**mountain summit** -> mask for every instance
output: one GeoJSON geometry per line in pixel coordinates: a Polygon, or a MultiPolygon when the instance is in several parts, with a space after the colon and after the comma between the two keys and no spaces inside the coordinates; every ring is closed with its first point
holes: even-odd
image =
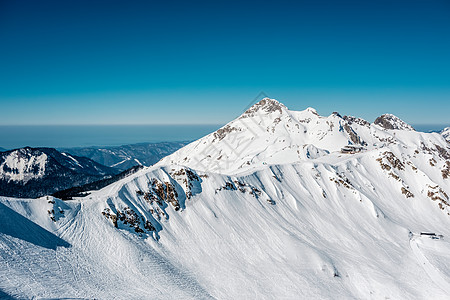
{"type": "Polygon", "coordinates": [[[252,106],[247,110],[244,113],[241,117],[249,117],[253,116],[257,112],[269,113],[276,112],[282,113],[283,111],[287,109],[284,105],[277,101],[278,100],[268,98],[264,98],[252,106]]]}
{"type": "Polygon", "coordinates": [[[408,130],[412,131],[416,130],[413,127],[394,115],[390,114],[383,114],[383,115],[377,118],[374,122],[374,124],[378,125],[383,128],[385,129],[396,130],[408,130]]]}
{"type": "MultiPolygon", "coordinates": [[[[291,163],[326,155],[333,152],[338,152],[344,147],[350,145],[374,149],[394,143],[410,145],[415,143],[406,136],[391,130],[396,129],[407,131],[414,130],[409,125],[392,115],[384,115],[372,124],[363,119],[333,113],[329,116],[320,116],[314,108],[308,108],[302,111],[292,111],[275,99],[264,98],[244,112],[242,115],[216,131],[188,145],[162,160],[162,164],[172,164],[185,165],[198,170],[231,173],[269,164],[291,163]]],[[[416,143],[417,147],[421,145],[416,143]]]]}

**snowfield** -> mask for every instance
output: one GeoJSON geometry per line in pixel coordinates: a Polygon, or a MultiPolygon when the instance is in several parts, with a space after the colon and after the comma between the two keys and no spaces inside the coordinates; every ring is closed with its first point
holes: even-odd
{"type": "Polygon", "coordinates": [[[449,145],[440,134],[415,132],[395,116],[389,115],[390,126],[403,129],[389,129],[354,117],[343,117],[336,113],[326,117],[319,116],[313,108],[295,113],[273,99],[263,99],[241,116],[216,132],[186,146],[159,162],[86,197],[64,202],[54,198],[26,199],[0,198],[0,293],[18,298],[183,299],[448,299],[450,294],[450,173],[449,145]],[[354,146],[352,153],[340,153],[344,146],[354,146]]]}
{"type": "Polygon", "coordinates": [[[440,133],[444,138],[445,139],[449,142],[450,142],[450,127],[447,127],[443,129],[440,133]]]}
{"type": "Polygon", "coordinates": [[[25,159],[22,157],[23,155],[20,150],[16,150],[6,157],[6,158],[0,165],[0,178],[10,181],[21,181],[25,183],[31,179],[42,178],[45,173],[45,169],[48,157],[45,153],[41,153],[40,155],[36,156],[27,155],[25,159]]]}

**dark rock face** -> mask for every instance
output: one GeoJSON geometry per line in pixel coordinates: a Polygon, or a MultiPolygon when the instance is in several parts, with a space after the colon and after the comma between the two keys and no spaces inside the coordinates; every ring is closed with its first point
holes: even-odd
{"type": "Polygon", "coordinates": [[[376,124],[386,129],[396,129],[393,125],[382,116],[379,116],[374,122],[374,124],[376,124]]]}
{"type": "Polygon", "coordinates": [[[238,130],[236,127],[232,127],[228,125],[226,125],[226,126],[216,131],[214,134],[215,139],[218,139],[219,141],[226,137],[227,134],[238,130]]]}
{"type": "Polygon", "coordinates": [[[110,168],[97,163],[87,158],[63,154],[52,148],[36,148],[26,147],[0,153],[0,195],[4,196],[34,198],[53,193],[57,191],[84,184],[108,177],[118,173],[117,169],[110,168]]]}
{"type": "Polygon", "coordinates": [[[286,108],[283,104],[273,99],[265,98],[255,104],[246,111],[244,113],[241,117],[241,118],[245,118],[251,116],[253,116],[256,112],[261,111],[265,113],[270,113],[278,111],[280,113],[282,113],[283,109],[287,109],[286,108]]]}
{"type": "Polygon", "coordinates": [[[354,123],[358,124],[362,126],[366,126],[366,127],[370,126],[370,123],[364,119],[351,116],[344,116],[343,119],[347,121],[349,125],[352,125],[354,123]]]}
{"type": "Polygon", "coordinates": [[[358,135],[348,124],[344,124],[343,127],[345,131],[346,131],[348,135],[350,140],[351,140],[353,144],[367,145],[367,143],[362,140],[358,135]]]}
{"type": "Polygon", "coordinates": [[[414,128],[399,118],[393,115],[389,114],[385,114],[375,119],[374,124],[378,125],[383,128],[385,129],[392,130],[409,130],[414,131],[414,128]]]}

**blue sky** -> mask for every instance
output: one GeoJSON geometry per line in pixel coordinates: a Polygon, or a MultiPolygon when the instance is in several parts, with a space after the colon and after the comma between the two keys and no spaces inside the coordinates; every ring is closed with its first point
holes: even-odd
{"type": "Polygon", "coordinates": [[[2,110],[0,125],[29,124],[222,124],[238,116],[261,91],[298,111],[312,105],[324,116],[334,111],[363,117],[372,122],[380,114],[390,112],[413,124],[450,124],[450,4],[449,0],[369,1],[279,1],[259,3],[232,1],[10,1],[0,0],[0,103],[2,110]]]}

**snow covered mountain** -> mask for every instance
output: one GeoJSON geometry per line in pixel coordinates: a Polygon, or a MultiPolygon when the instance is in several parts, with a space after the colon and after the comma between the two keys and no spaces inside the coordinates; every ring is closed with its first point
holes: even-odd
{"type": "Polygon", "coordinates": [[[99,164],[87,158],[75,156],[65,153],[61,153],[52,148],[36,148],[26,147],[0,153],[0,195],[20,197],[37,197],[76,185],[83,184],[104,178],[118,173],[117,170],[99,164]]]}
{"type": "Polygon", "coordinates": [[[443,129],[440,133],[444,138],[446,141],[450,143],[450,127],[447,127],[443,129]]]}
{"type": "Polygon", "coordinates": [[[284,105],[273,99],[264,99],[248,110],[242,115],[215,132],[190,144],[162,160],[161,164],[172,164],[185,165],[197,170],[207,171],[218,171],[225,174],[256,168],[265,165],[289,163],[318,158],[340,150],[345,146],[350,145],[360,146],[370,150],[393,146],[394,148],[407,147],[413,150],[425,147],[438,151],[436,147],[447,147],[442,138],[439,134],[428,134],[413,131],[412,127],[393,115],[384,115],[376,119],[389,120],[389,126],[380,121],[372,124],[362,119],[349,116],[342,117],[337,112],[325,117],[319,116],[312,107],[300,112],[288,110],[284,105]]]}
{"type": "Polygon", "coordinates": [[[91,194],[87,197],[69,201],[47,198],[35,200],[0,198],[0,265],[0,292],[17,297],[80,298],[231,299],[327,299],[346,298],[369,299],[446,299],[450,293],[450,199],[450,146],[440,134],[416,132],[397,118],[389,117],[390,127],[335,113],[327,117],[320,116],[312,107],[300,112],[291,111],[275,100],[263,99],[240,116],[217,131],[184,147],[156,164],[91,194]]]}
{"type": "Polygon", "coordinates": [[[174,152],[187,144],[187,142],[162,142],[158,143],[143,143],[109,147],[90,147],[68,148],[62,148],[57,150],[73,155],[87,157],[97,162],[98,163],[124,171],[134,166],[139,165],[149,166],[154,164],[164,157],[174,152]]]}

